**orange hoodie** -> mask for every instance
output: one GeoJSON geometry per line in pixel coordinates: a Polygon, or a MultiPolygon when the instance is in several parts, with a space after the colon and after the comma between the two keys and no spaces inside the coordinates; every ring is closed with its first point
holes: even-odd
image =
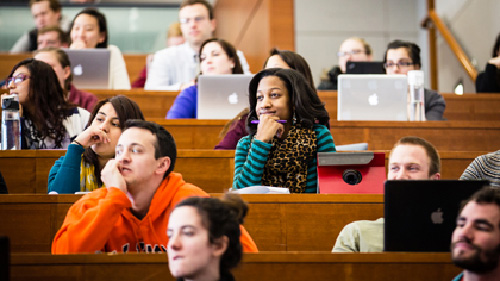
{"type": "MultiPolygon", "coordinates": [[[[93,253],[97,251],[137,252],[164,252],[167,248],[168,238],[166,234],[170,214],[177,203],[190,196],[209,196],[206,192],[195,186],[185,182],[180,174],[172,173],[160,184],[152,200],[149,211],[141,221],[130,212],[131,203],[125,194],[117,188],[100,188],[84,196],[73,205],[69,210],[61,228],[57,233],[52,244],[52,254],[89,253],[93,253]]],[[[245,252],[258,252],[256,245],[244,227],[240,226],[241,234],[240,239],[245,252]]]]}

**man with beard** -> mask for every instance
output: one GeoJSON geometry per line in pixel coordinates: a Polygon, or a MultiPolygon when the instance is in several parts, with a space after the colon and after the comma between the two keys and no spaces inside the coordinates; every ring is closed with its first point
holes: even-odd
{"type": "Polygon", "coordinates": [[[500,280],[500,189],[493,187],[485,187],[472,195],[468,200],[463,202],[457,218],[457,225],[455,230],[452,235],[451,251],[452,259],[455,265],[464,269],[461,274],[455,277],[453,281],[479,281],[500,280]]]}

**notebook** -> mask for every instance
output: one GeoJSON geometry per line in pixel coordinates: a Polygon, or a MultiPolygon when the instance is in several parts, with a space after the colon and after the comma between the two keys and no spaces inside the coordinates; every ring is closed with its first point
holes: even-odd
{"type": "Polygon", "coordinates": [[[404,121],[408,120],[407,109],[407,77],[403,75],[351,75],[338,75],[338,113],[337,120],[381,120],[404,121]]]}
{"type": "Polygon", "coordinates": [[[77,88],[90,89],[109,89],[110,87],[109,81],[110,71],[110,50],[106,49],[84,49],[80,50],[64,49],[70,59],[71,67],[71,72],[73,76],[73,83],[77,88]]]}
{"type": "Polygon", "coordinates": [[[200,75],[198,78],[198,90],[197,113],[197,119],[232,119],[245,108],[249,106],[249,100],[248,95],[249,83],[253,76],[254,75],[240,74],[234,74],[230,75],[200,75]]]}
{"type": "Polygon", "coordinates": [[[384,251],[391,251],[444,252],[450,250],[451,235],[456,225],[456,219],[461,201],[467,199],[476,191],[487,185],[488,181],[433,180],[413,181],[395,180],[385,182],[385,201],[384,214],[385,218],[384,231],[384,251]]]}
{"type": "Polygon", "coordinates": [[[383,62],[367,62],[365,61],[361,62],[353,61],[349,61],[347,62],[346,63],[346,74],[386,74],[385,69],[383,66],[383,62]]]}
{"type": "Polygon", "coordinates": [[[318,193],[325,194],[379,194],[383,193],[384,180],[386,180],[385,160],[385,152],[360,151],[352,152],[318,152],[318,193]]]}

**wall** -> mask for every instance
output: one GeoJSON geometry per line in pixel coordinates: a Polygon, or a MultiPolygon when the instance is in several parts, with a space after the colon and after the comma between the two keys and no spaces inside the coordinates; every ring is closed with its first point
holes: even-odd
{"type": "MultiPolygon", "coordinates": [[[[491,54],[495,39],[498,35],[500,31],[500,18],[498,15],[500,11],[500,1],[496,0],[482,0],[478,1],[470,0],[438,0],[436,4],[436,10],[442,19],[447,23],[451,31],[462,46],[472,61],[475,65],[478,72],[484,70],[487,61],[491,58],[491,54]]],[[[475,92],[475,86],[461,66],[457,61],[444,40],[438,36],[438,66],[440,70],[438,79],[439,85],[439,90],[443,92],[450,92],[454,87],[458,79],[462,78],[464,81],[464,88],[466,93],[475,92]]]]}

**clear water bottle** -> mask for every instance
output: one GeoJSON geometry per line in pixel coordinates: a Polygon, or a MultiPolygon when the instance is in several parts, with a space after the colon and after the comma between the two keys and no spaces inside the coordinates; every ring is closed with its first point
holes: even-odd
{"type": "Polygon", "coordinates": [[[1,137],[1,150],[21,150],[21,126],[19,108],[19,100],[18,96],[13,94],[14,95],[8,95],[2,96],[1,102],[2,110],[1,137]]]}
{"type": "Polygon", "coordinates": [[[408,79],[409,97],[410,95],[409,103],[410,101],[409,108],[409,121],[425,121],[425,110],[424,79],[424,72],[421,70],[410,70],[407,74],[408,79]]]}

